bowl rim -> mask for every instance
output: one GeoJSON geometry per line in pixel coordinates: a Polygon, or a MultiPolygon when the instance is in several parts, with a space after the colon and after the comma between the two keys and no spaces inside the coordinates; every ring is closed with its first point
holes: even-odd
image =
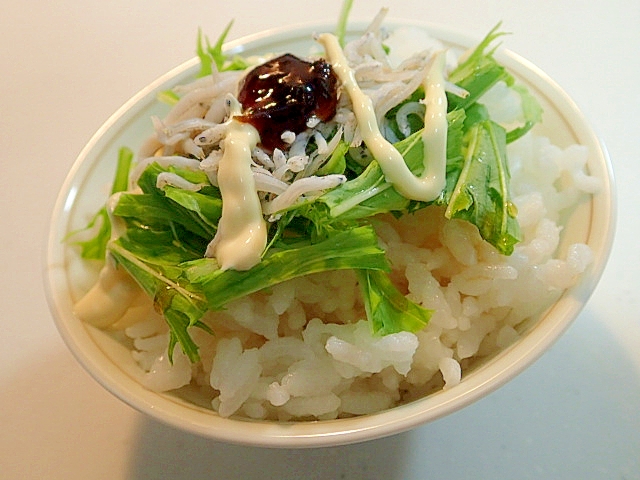
{"type": "MultiPolygon", "coordinates": [[[[588,124],[580,109],[560,86],[532,63],[503,47],[496,55],[511,70],[536,82],[553,104],[562,106],[562,113],[581,137],[594,148],[603,169],[603,187],[599,197],[597,225],[604,235],[597,238],[595,261],[581,282],[550,308],[560,320],[551,321],[547,315],[539,321],[547,327],[534,329],[515,344],[500,352],[488,363],[477,368],[458,385],[427,397],[374,414],[345,419],[286,423],[258,421],[218,417],[215,413],[190,406],[166,394],[160,394],[147,390],[117,367],[93,341],[86,325],[70,324],[67,320],[70,304],[60,263],[63,256],[60,239],[68,232],[62,227],[77,193],[75,183],[91,151],[98,147],[110,130],[133,114],[137,105],[160,87],[195,68],[200,61],[195,57],[174,68],[143,88],[114,113],[96,132],[77,157],[64,182],[53,208],[46,246],[44,273],[46,296],[58,331],[75,358],[96,381],[125,403],[165,424],[220,441],[243,445],[292,448],[329,446],[353,443],[392,435],[440,418],[464,407],[494,391],[519,374],[541,356],[571,324],[583,308],[602,275],[612,248],[616,217],[616,205],[613,170],[608,153],[603,143],[588,124]]],[[[271,44],[313,34],[318,31],[331,31],[335,25],[313,22],[281,28],[272,28],[225,43],[225,52],[238,53],[257,48],[264,42],[271,44]]],[[[448,28],[421,21],[391,20],[384,23],[389,27],[417,27],[425,29],[436,37],[459,45],[470,46],[476,43],[473,39],[448,28]]],[[[361,32],[368,24],[354,21],[348,28],[349,33],[361,32]]],[[[594,206],[592,201],[592,230],[594,221],[594,206]]]]}

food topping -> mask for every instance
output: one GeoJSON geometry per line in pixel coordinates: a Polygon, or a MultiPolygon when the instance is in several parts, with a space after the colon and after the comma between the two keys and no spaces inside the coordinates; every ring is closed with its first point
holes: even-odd
{"type": "Polygon", "coordinates": [[[446,184],[446,146],[447,124],[446,114],[447,106],[442,71],[444,67],[444,56],[438,55],[425,80],[427,110],[423,137],[425,141],[424,170],[420,177],[416,177],[409,169],[401,154],[381,133],[376,119],[372,100],[360,88],[336,37],[328,33],[319,35],[318,40],[324,47],[330,61],[352,102],[354,111],[364,142],[380,165],[388,182],[407,198],[427,202],[432,201],[438,197],[446,184]]]}
{"type": "Polygon", "coordinates": [[[262,144],[266,149],[285,148],[287,144],[281,137],[287,132],[299,133],[307,129],[307,122],[314,117],[322,121],[330,120],[335,114],[337,103],[337,79],[330,65],[323,60],[309,62],[302,60],[291,54],[285,54],[256,67],[247,74],[241,85],[238,98],[244,110],[243,114],[237,119],[251,124],[258,130],[262,144]]]}
{"type": "Polygon", "coordinates": [[[219,163],[217,178],[222,199],[222,213],[214,239],[210,243],[204,256],[216,257],[221,269],[247,270],[259,263],[267,238],[267,229],[262,213],[260,202],[257,195],[251,165],[251,153],[258,141],[258,133],[252,125],[237,121],[240,106],[235,99],[230,99],[231,117],[225,142],[224,152],[219,163]]]}

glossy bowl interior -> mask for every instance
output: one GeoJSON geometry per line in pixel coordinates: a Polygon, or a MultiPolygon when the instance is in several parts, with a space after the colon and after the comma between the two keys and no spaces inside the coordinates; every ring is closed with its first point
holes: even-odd
{"type": "MultiPolygon", "coordinates": [[[[151,131],[150,115],[162,116],[169,108],[155,100],[158,92],[189,80],[198,69],[198,60],[194,59],[169,72],[145,88],[122,107],[101,127],[80,154],[62,188],[52,214],[45,268],[45,280],[50,306],[59,332],[79,363],[105,388],[136,409],[172,426],[197,434],[232,443],[273,447],[308,447],[353,443],[397,433],[454,412],[498,388],[533,362],[560,336],[580,312],[600,278],[611,248],[615,216],[613,177],[607,153],[577,107],[561,88],[534,66],[511,52],[502,51],[497,54],[501,62],[540,99],[544,109],[544,123],[537,129],[561,147],[577,142],[589,147],[589,173],[602,179],[602,190],[588,201],[580,205],[566,221],[562,244],[578,241],[588,244],[594,252],[594,263],[578,285],[568,291],[544,314],[531,320],[520,340],[491,358],[477,364],[473,370],[465,374],[460,384],[417,401],[375,414],[354,418],[315,422],[283,423],[220,417],[188,394],[159,394],[143,388],[137,379],[143,374],[118,336],[86,325],[74,316],[72,308],[74,302],[96,276],[96,267],[79,261],[77,252],[63,241],[68,232],[81,228],[105,201],[114,171],[118,148],[124,145],[136,149],[151,131]]],[[[313,46],[312,33],[332,30],[333,25],[313,25],[295,29],[267,31],[227,44],[228,51],[252,55],[286,51],[305,55],[313,46]]],[[[389,27],[410,25],[423,28],[452,48],[462,50],[476,43],[458,34],[429,25],[406,22],[389,22],[389,27]]],[[[353,25],[352,32],[362,31],[363,25],[353,25]]]]}

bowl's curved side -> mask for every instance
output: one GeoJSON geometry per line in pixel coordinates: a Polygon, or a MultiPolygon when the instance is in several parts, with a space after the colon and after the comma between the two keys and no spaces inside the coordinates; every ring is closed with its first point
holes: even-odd
{"type": "MultiPolygon", "coordinates": [[[[603,178],[603,188],[578,214],[585,228],[573,227],[578,238],[591,246],[595,254],[595,264],[583,280],[560,299],[525,337],[470,374],[457,386],[412,403],[373,415],[332,421],[300,423],[275,423],[222,418],[211,412],[170,394],[158,394],[145,389],[136,379],[141,374],[128,352],[116,339],[107,333],[84,325],[73,315],[73,303],[94,272],[78,261],[77,256],[64,240],[70,232],[83,227],[90,216],[100,208],[106,197],[106,186],[111,180],[118,150],[123,144],[135,149],[152,129],[147,119],[152,115],[161,115],[165,108],[155,100],[159,92],[192,77],[199,63],[193,59],[169,72],[144,89],[119,109],[97,132],[80,154],[63,185],[53,211],[46,252],[45,283],[48,300],[58,329],[66,344],[82,366],[101,384],[116,396],[136,409],[172,426],[215,439],[239,444],[278,447],[309,447],[351,443],[394,434],[451,413],[496,389],[522,371],[543,353],[569,325],[581,310],[600,278],[611,248],[615,219],[613,176],[609,159],[605,149],[587,123],[578,108],[562,89],[534,66],[509,51],[500,52],[502,62],[519,78],[544,98],[554,135],[568,135],[570,141],[586,144],[591,152],[588,165],[591,174],[603,178]]],[[[286,29],[271,30],[230,42],[227,46],[228,52],[257,55],[285,50],[303,54],[313,47],[312,33],[334,28],[326,25],[310,25],[286,29]]],[[[463,49],[474,43],[465,37],[436,26],[417,22],[390,22],[389,26],[411,25],[426,29],[447,44],[463,49]]],[[[364,25],[352,25],[352,32],[362,31],[364,25]]]]}

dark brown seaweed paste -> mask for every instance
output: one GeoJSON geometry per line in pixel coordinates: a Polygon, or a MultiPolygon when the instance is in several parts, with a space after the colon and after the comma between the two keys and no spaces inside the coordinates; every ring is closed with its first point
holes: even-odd
{"type": "Polygon", "coordinates": [[[297,134],[307,129],[307,121],[314,116],[323,121],[329,120],[336,114],[337,98],[337,78],[329,64],[323,60],[308,62],[290,54],[285,54],[258,66],[248,73],[241,84],[238,99],[243,108],[243,114],[237,118],[254,126],[259,132],[262,146],[270,150],[286,147],[286,143],[280,138],[285,131],[291,131],[297,134]]]}

